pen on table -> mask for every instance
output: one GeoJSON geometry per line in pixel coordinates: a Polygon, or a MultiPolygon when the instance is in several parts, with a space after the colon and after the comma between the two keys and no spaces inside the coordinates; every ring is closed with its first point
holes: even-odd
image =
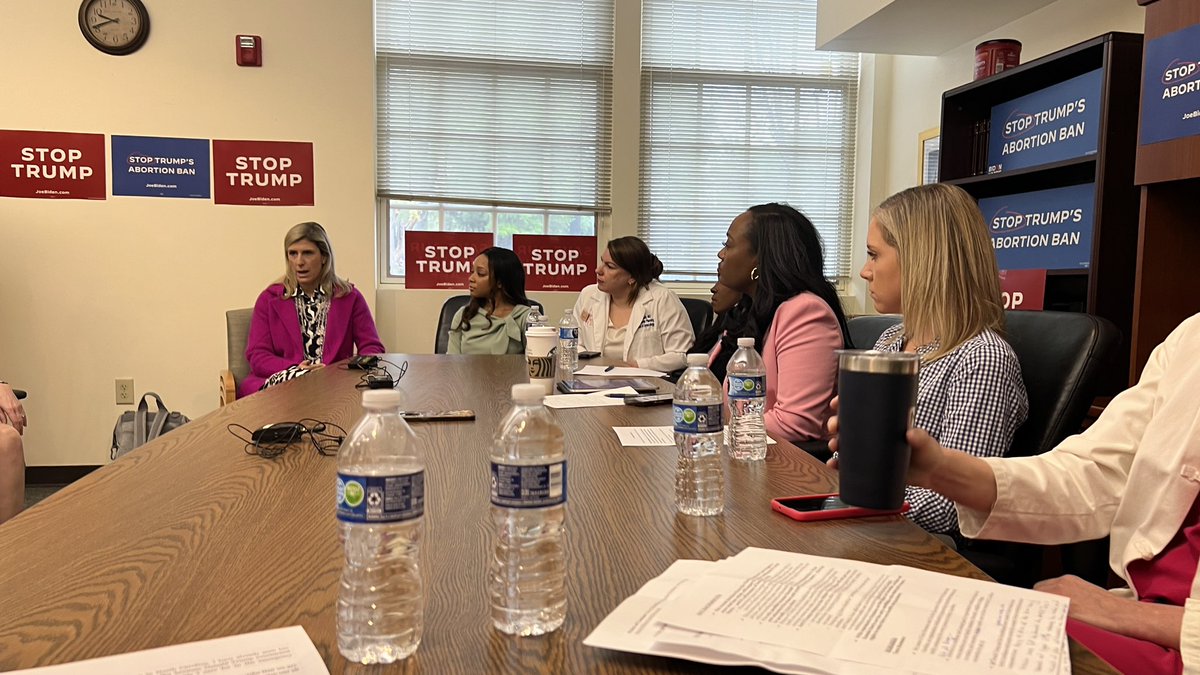
{"type": "Polygon", "coordinates": [[[610,372],[614,370],[615,368],[615,366],[610,366],[612,365],[608,366],[604,369],[604,372],[610,372]]]}

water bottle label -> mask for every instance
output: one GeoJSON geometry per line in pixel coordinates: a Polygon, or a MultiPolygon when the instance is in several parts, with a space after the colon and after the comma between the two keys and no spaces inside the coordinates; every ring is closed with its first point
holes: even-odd
{"type": "Polygon", "coordinates": [[[559,327],[559,341],[574,341],[578,339],[579,332],[579,328],[575,327],[559,327]]]}
{"type": "Polygon", "coordinates": [[[722,404],[700,405],[682,405],[677,403],[673,405],[674,431],[682,433],[715,433],[723,431],[722,416],[722,404]]]}
{"type": "Polygon", "coordinates": [[[765,397],[765,377],[761,376],[741,377],[733,375],[729,375],[729,396],[732,398],[760,398],[765,397]]]}
{"type": "Polygon", "coordinates": [[[364,523],[386,523],[403,521],[421,517],[424,510],[424,471],[396,476],[362,476],[337,473],[337,518],[343,522],[364,523]]]}
{"type": "Polygon", "coordinates": [[[566,503],[566,461],[561,461],[556,463],[543,465],[511,465],[491,462],[491,501],[493,505],[512,508],[537,508],[553,506],[566,503]]]}

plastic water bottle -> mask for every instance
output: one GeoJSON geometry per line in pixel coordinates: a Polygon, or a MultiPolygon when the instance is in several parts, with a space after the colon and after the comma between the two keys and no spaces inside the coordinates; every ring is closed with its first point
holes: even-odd
{"type": "Polygon", "coordinates": [[[573,378],[578,365],[578,353],[579,325],[574,315],[573,309],[567,308],[564,313],[563,317],[559,324],[558,359],[557,371],[560,375],[560,379],[569,379],[573,378]]]}
{"type": "Polygon", "coordinates": [[[730,432],[730,456],[739,460],[764,460],[767,452],[767,439],[764,421],[766,387],[764,362],[755,349],[755,339],[751,337],[740,337],[737,341],[738,348],[728,362],[727,375],[729,401],[731,413],[730,432]]]}
{"type": "Polygon", "coordinates": [[[546,325],[546,318],[538,310],[537,306],[531,306],[526,315],[525,322],[526,330],[533,327],[546,325]]]}
{"type": "Polygon", "coordinates": [[[681,513],[699,516],[717,515],[724,511],[724,481],[721,452],[724,439],[722,420],[723,393],[721,385],[707,367],[708,354],[688,354],[687,368],[677,381],[673,401],[674,435],[679,454],[676,479],[676,504],[681,513]]]}
{"type": "Polygon", "coordinates": [[[494,527],[493,552],[488,582],[494,626],[500,631],[521,636],[536,636],[556,630],[564,623],[566,609],[564,546],[564,522],[567,493],[566,464],[563,454],[563,432],[543,404],[544,390],[539,384],[517,384],[512,387],[513,406],[496,434],[491,457],[491,510],[494,527]]]}
{"type": "Polygon", "coordinates": [[[423,585],[420,560],[424,504],[424,461],[416,439],[400,413],[402,401],[399,391],[379,389],[363,392],[364,416],[352,429],[338,454],[337,515],[344,560],[337,606],[338,649],[347,660],[364,664],[386,664],[409,657],[419,646],[423,630],[423,585]]]}

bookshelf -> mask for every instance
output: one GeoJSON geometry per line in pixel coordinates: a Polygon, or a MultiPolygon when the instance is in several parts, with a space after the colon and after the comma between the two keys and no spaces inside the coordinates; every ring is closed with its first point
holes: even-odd
{"type": "MultiPolygon", "coordinates": [[[[1073,186],[1093,185],[1085,206],[1091,219],[1090,249],[1085,238],[1069,263],[1047,262],[1043,309],[1090,312],[1113,321],[1128,342],[1131,334],[1138,239],[1139,192],[1133,181],[1143,36],[1129,33],[1108,33],[995,75],[944,92],[942,104],[940,180],[960,186],[979,201],[994,232],[1001,233],[985,207],[1010,200],[1032,203],[1060,192],[1081,195],[1073,186]],[[1001,112],[1027,101],[1037,111],[1035,100],[1083,88],[1087,90],[1090,148],[1074,155],[1057,156],[1068,143],[1053,144],[1025,156],[1048,158],[1023,167],[1009,155],[1008,166],[997,172],[999,153],[988,145],[1012,137],[1003,131],[990,129],[994,107],[1001,112]],[[1005,133],[1001,139],[992,139],[992,132],[1005,133]]],[[[1128,385],[1129,356],[1124,354],[1103,390],[1112,394],[1128,385]]],[[[1052,121],[1065,107],[1048,103],[1043,131],[1052,132],[1071,125],[1067,119],[1052,121]]],[[[997,249],[1002,269],[1018,255],[997,249]]]]}
{"type": "MultiPolygon", "coordinates": [[[[1197,197],[1200,193],[1200,133],[1137,146],[1135,180],[1141,191],[1141,205],[1137,276],[1134,292],[1131,377],[1138,377],[1151,352],[1181,321],[1200,311],[1200,295],[1195,294],[1195,269],[1200,251],[1200,218],[1196,214],[1197,197]]],[[[1156,41],[1190,28],[1193,33],[1200,24],[1200,3],[1190,0],[1138,0],[1145,8],[1145,33],[1149,55],[1156,41]]],[[[1147,57],[1144,81],[1151,87],[1162,78],[1162,71],[1155,69],[1154,58],[1147,57]]],[[[1151,114],[1147,116],[1147,125],[1158,124],[1151,114]]],[[[1151,89],[1148,94],[1156,97],[1159,90],[1151,89]]],[[[1194,103],[1196,95],[1187,97],[1194,103]]]]}

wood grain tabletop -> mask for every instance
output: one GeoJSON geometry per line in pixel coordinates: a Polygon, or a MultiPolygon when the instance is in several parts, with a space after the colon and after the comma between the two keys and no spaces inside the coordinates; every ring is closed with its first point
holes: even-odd
{"type": "MultiPolygon", "coordinates": [[[[765,463],[726,462],[726,511],[721,517],[697,518],[677,514],[674,504],[675,448],[621,448],[611,426],[670,425],[671,407],[614,407],[553,411],[565,432],[570,491],[567,512],[568,615],[562,630],[536,639],[507,636],[491,628],[485,586],[490,532],[488,454],[493,435],[509,407],[509,386],[524,379],[524,357],[388,355],[388,361],[409,363],[400,385],[408,409],[474,409],[475,421],[413,423],[426,457],[426,533],[422,560],[427,588],[425,638],[413,658],[389,668],[349,665],[337,652],[334,609],[341,565],[334,515],[336,457],[320,456],[310,444],[299,445],[270,460],[252,454],[227,428],[231,423],[254,429],[268,423],[313,418],[350,428],[361,414],[359,373],[335,365],[221,408],[162,437],[69,486],[0,527],[0,671],[53,664],[297,624],[305,629],[332,672],[474,673],[478,672],[611,673],[707,672],[713,668],[680,660],[586,648],[581,641],[612,609],[679,558],[719,559],[753,546],[927,569],[986,580],[987,576],[901,516],[800,523],[770,511],[771,497],[836,491],[836,474],[788,443],[771,446],[765,463]]],[[[1075,673],[1112,673],[1099,659],[1073,645],[1075,673]]]]}

